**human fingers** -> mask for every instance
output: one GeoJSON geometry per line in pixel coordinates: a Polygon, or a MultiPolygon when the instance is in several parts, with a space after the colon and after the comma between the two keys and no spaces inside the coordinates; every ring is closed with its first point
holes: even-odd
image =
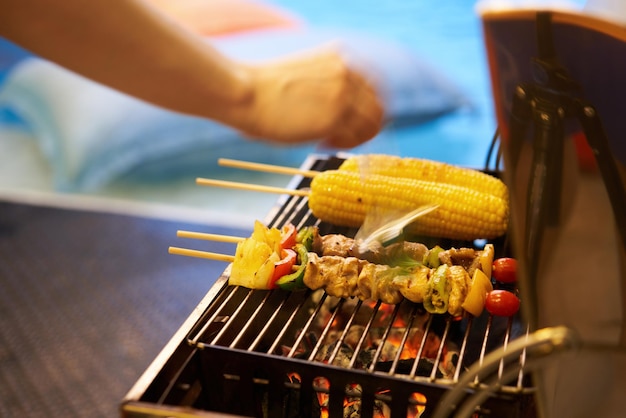
{"type": "Polygon", "coordinates": [[[368,121],[358,120],[356,115],[352,115],[345,119],[344,119],[338,127],[327,137],[322,142],[323,147],[343,149],[353,148],[375,137],[380,130],[379,124],[373,124],[368,121]]]}
{"type": "Polygon", "coordinates": [[[354,123],[358,126],[362,136],[368,136],[370,139],[380,131],[383,125],[384,117],[384,107],[381,98],[375,88],[363,78],[357,75],[358,81],[360,85],[359,89],[359,93],[355,98],[355,104],[351,116],[355,119],[354,123]]]}
{"type": "Polygon", "coordinates": [[[351,148],[372,138],[381,128],[383,111],[377,93],[360,74],[349,67],[343,58],[334,51],[326,49],[310,54],[301,55],[302,59],[289,59],[254,67],[253,72],[256,89],[255,98],[245,115],[244,122],[239,125],[252,137],[265,137],[278,142],[292,143],[314,140],[325,139],[328,144],[338,148],[351,148]]]}
{"type": "Polygon", "coordinates": [[[345,93],[350,96],[346,102],[345,107],[333,130],[323,144],[337,148],[350,148],[356,146],[373,138],[382,129],[384,114],[384,109],[380,99],[374,88],[362,77],[356,73],[351,74],[351,88],[345,93]]]}

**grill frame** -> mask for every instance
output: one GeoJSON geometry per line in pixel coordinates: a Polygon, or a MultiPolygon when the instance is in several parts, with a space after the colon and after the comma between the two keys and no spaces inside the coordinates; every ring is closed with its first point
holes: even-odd
{"type": "MultiPolygon", "coordinates": [[[[323,376],[332,382],[329,407],[330,417],[342,411],[345,383],[358,383],[362,388],[363,417],[371,416],[370,408],[377,399],[389,403],[392,416],[406,416],[410,394],[416,391],[427,396],[427,408],[424,417],[430,416],[438,402],[458,383],[459,373],[452,380],[418,376],[407,377],[402,375],[352,369],[241,348],[200,341],[214,321],[222,299],[237,291],[228,286],[228,267],[195,310],[128,394],[121,405],[122,417],[165,416],[213,416],[215,412],[245,416],[259,416],[259,402],[241,402],[241,399],[255,400],[262,392],[262,402],[269,398],[268,416],[288,416],[289,411],[279,410],[284,403],[285,391],[297,391],[300,416],[313,416],[313,399],[316,391],[313,387],[313,377],[323,376]],[[302,384],[286,383],[285,376],[296,371],[301,377],[302,384]],[[376,395],[376,387],[391,390],[392,396],[376,395]]],[[[534,394],[536,389],[528,384],[529,376],[522,376],[524,356],[523,350],[520,354],[518,385],[502,385],[485,400],[477,411],[483,416],[534,417],[536,413],[534,394]]],[[[306,197],[281,197],[268,219],[269,226],[280,226],[289,220],[295,223],[298,228],[316,221],[308,209],[306,197]]],[[[337,168],[342,158],[311,156],[304,165],[307,169],[320,170],[337,168]]],[[[319,223],[320,233],[340,233],[350,236],[355,231],[319,223]]],[[[307,188],[311,180],[295,177],[290,184],[291,188],[307,188]]],[[[280,291],[254,291],[240,289],[256,299],[263,292],[263,298],[280,291]]],[[[481,391],[485,385],[476,380],[470,391],[481,391]]],[[[512,336],[510,322],[502,345],[506,345],[512,336]]],[[[503,251],[507,241],[496,242],[496,251],[503,251]]],[[[436,241],[440,245],[450,247],[460,243],[436,241]]],[[[480,358],[488,353],[483,342],[480,358]]],[[[502,375],[504,363],[496,374],[502,375]]],[[[245,322],[239,322],[234,326],[244,326],[245,322]]],[[[484,342],[490,331],[485,331],[484,342]]]]}

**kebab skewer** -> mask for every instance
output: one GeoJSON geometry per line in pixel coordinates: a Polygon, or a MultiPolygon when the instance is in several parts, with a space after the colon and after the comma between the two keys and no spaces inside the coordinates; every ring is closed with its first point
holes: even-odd
{"type": "MultiPolygon", "coordinates": [[[[508,199],[508,190],[504,182],[494,176],[476,170],[429,159],[378,154],[366,154],[352,156],[345,159],[337,169],[354,172],[363,172],[394,177],[403,177],[457,185],[483,192],[487,192],[503,199],[508,199]]],[[[299,175],[304,177],[313,178],[321,171],[309,170],[223,158],[219,158],[218,164],[223,166],[288,175],[299,175]]]]}
{"type": "Polygon", "coordinates": [[[489,277],[493,258],[493,246],[489,243],[482,252],[471,249],[456,249],[444,250],[438,247],[429,249],[422,244],[405,242],[396,244],[363,254],[353,252],[358,248],[353,239],[337,234],[320,236],[316,227],[306,227],[297,232],[291,224],[280,229],[267,227],[257,221],[251,236],[238,242],[230,273],[229,284],[258,289],[271,289],[277,287],[287,290],[308,289],[324,289],[329,295],[343,298],[356,297],[365,300],[369,299],[380,300],[385,303],[396,304],[405,298],[416,303],[422,303],[430,313],[447,313],[457,317],[466,311],[477,317],[482,312],[485,302],[485,296],[492,288],[489,277]]]}
{"type": "Polygon", "coordinates": [[[385,303],[394,304],[398,303],[404,298],[416,303],[422,303],[430,313],[447,313],[457,317],[467,308],[479,316],[485,301],[473,302],[475,295],[464,305],[472,285],[476,283],[477,295],[491,291],[490,275],[494,254],[493,244],[487,244],[482,251],[466,248],[445,250],[437,246],[429,250],[424,244],[405,241],[372,249],[363,254],[356,240],[338,234],[320,235],[315,227],[310,227],[307,233],[312,251],[308,253],[308,262],[304,271],[303,282],[306,287],[314,290],[322,288],[331,296],[379,300],[385,303]]]}

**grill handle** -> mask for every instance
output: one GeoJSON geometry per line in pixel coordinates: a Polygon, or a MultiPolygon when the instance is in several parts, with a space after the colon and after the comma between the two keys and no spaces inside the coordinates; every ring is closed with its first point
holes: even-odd
{"type": "Polygon", "coordinates": [[[452,416],[459,418],[471,417],[477,406],[481,404],[501,387],[503,383],[516,376],[520,371],[520,356],[525,355],[526,363],[522,366],[527,369],[532,369],[545,359],[580,346],[580,342],[574,331],[564,326],[541,329],[513,341],[507,346],[489,353],[484,359],[473,364],[462,377],[452,390],[448,391],[442,398],[433,414],[432,418],[448,418],[452,416]],[[477,381],[486,381],[489,377],[493,378],[487,383],[476,384],[477,381]],[[498,371],[504,363],[504,372],[498,375],[498,371]],[[467,400],[463,401],[467,396],[467,400]]]}

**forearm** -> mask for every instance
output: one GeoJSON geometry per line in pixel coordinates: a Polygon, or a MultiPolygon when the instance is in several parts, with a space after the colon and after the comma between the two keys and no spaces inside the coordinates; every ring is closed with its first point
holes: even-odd
{"type": "Polygon", "coordinates": [[[179,111],[231,122],[226,111],[231,105],[235,107],[249,99],[251,92],[246,73],[242,68],[219,53],[201,38],[190,33],[139,0],[0,0],[3,11],[0,15],[0,34],[41,56],[94,80],[153,103],[179,111]]]}
{"type": "Polygon", "coordinates": [[[349,68],[337,52],[324,49],[278,61],[250,66],[235,62],[223,55],[202,38],[185,30],[142,0],[0,0],[0,34],[41,56],[89,78],[136,97],[172,110],[213,119],[243,131],[250,136],[286,143],[294,143],[323,139],[330,145],[342,148],[353,147],[374,136],[381,127],[383,111],[375,91],[359,74],[349,68]]]}

